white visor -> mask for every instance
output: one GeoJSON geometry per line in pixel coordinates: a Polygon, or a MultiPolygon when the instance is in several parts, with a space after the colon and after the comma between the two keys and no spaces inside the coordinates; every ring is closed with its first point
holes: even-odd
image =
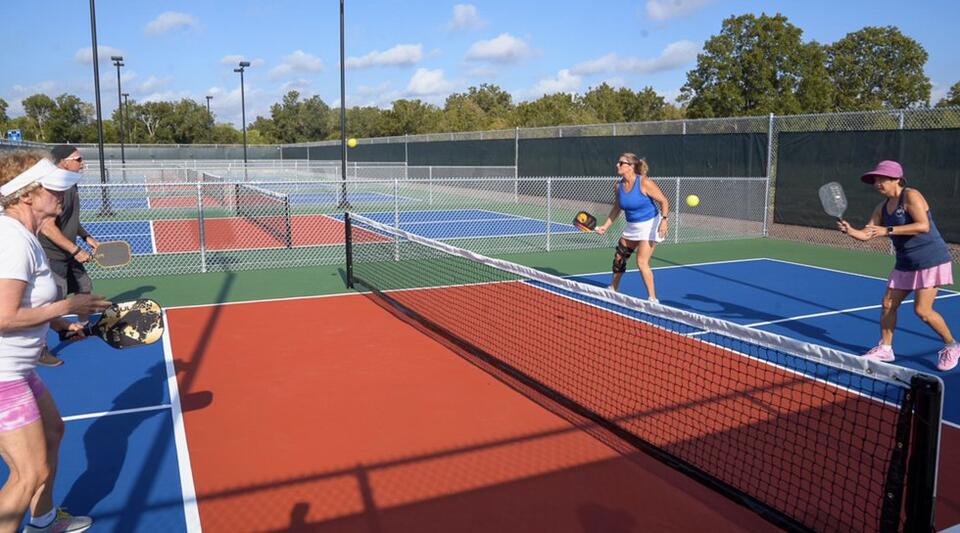
{"type": "Polygon", "coordinates": [[[81,178],[81,174],[61,169],[44,157],[30,168],[0,187],[0,196],[6,197],[36,182],[40,183],[44,188],[54,191],[65,191],[76,185],[81,178]]]}

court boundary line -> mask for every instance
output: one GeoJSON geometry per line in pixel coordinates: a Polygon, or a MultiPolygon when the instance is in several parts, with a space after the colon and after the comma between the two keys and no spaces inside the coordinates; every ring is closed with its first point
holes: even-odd
{"type": "MultiPolygon", "coordinates": [[[[283,297],[253,300],[241,300],[229,302],[210,303],[200,304],[189,304],[177,306],[169,306],[163,308],[166,310],[191,309],[207,307],[215,307],[231,305],[240,305],[289,301],[295,300],[316,299],[345,296],[364,296],[371,291],[349,291],[343,292],[323,294],[283,297]]],[[[752,261],[757,259],[746,259],[742,260],[734,260],[700,263],[685,265],[679,265],[657,268],[678,268],[688,266],[697,266],[731,262],[752,261]]],[[[596,275],[594,274],[573,274],[562,276],[568,278],[577,276],[596,275]]],[[[610,272],[601,272],[600,274],[610,272]]]]}
{"type": "MultiPolygon", "coordinates": [[[[765,259],[775,262],[777,262],[821,270],[871,279],[883,281],[887,281],[888,278],[853,272],[849,272],[832,268],[806,264],[787,260],[765,257],[765,259]]],[[[960,292],[939,287],[938,290],[953,294],[960,294],[960,292]]]]}
{"type": "Polygon", "coordinates": [[[157,244],[156,233],[153,219],[149,219],[149,233],[151,248],[151,255],[157,254],[157,244]]]}
{"type": "MultiPolygon", "coordinates": [[[[165,329],[162,338],[163,350],[169,395],[175,445],[181,489],[185,526],[188,533],[201,533],[202,531],[195,485],[187,442],[183,412],[180,404],[179,389],[177,380],[169,329],[165,329]]],[[[166,310],[163,312],[164,323],[168,323],[166,310]]]]}
{"type": "MultiPolygon", "coordinates": [[[[824,312],[820,313],[816,313],[785,318],[769,321],[759,322],[752,324],[746,324],[745,327],[755,328],[761,326],[775,324],[797,320],[804,320],[808,318],[816,318],[826,316],[841,314],[847,314],[872,309],[882,308],[882,304],[874,304],[872,305],[824,312]]],[[[960,296],[960,293],[952,293],[936,297],[935,300],[941,300],[960,296]]],[[[901,303],[914,303],[915,299],[906,299],[901,303]]]]}
{"type": "Polygon", "coordinates": [[[110,411],[94,412],[67,416],[63,416],[62,420],[66,422],[120,415],[165,410],[171,408],[171,404],[157,404],[157,405],[134,408],[116,410],[110,411]]]}

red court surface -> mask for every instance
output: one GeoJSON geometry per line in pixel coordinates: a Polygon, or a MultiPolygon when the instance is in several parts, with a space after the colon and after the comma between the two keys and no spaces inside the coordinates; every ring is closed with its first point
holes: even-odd
{"type": "Polygon", "coordinates": [[[552,412],[538,405],[362,295],[343,296],[177,309],[167,312],[172,346],[182,397],[198,390],[213,393],[210,406],[185,412],[185,426],[203,531],[483,532],[774,531],[774,527],[752,512],[643,454],[622,455],[552,412]]]}
{"type": "MultiPolygon", "coordinates": [[[[281,248],[285,246],[277,237],[249,220],[239,217],[229,218],[209,218],[204,221],[204,238],[206,250],[235,250],[281,248]]],[[[297,215],[291,217],[292,245],[296,247],[307,246],[342,245],[345,237],[343,223],[337,219],[322,215],[297,215]]],[[[153,220],[157,253],[195,252],[200,250],[199,224],[196,219],[153,220]]],[[[367,232],[355,232],[355,238],[360,237],[359,242],[383,241],[383,238],[367,232]],[[364,233],[369,240],[363,240],[364,233]]],[[[276,220],[268,222],[282,226],[283,222],[278,216],[276,220]]]]}

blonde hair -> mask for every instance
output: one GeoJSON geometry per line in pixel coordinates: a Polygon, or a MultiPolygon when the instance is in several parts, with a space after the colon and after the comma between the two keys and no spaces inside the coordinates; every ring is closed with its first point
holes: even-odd
{"type": "MultiPolygon", "coordinates": [[[[49,157],[49,153],[41,150],[15,150],[0,156],[0,186],[9,182],[41,160],[49,157]]],[[[22,197],[41,187],[38,182],[34,182],[9,195],[0,198],[0,207],[6,208],[14,205],[18,203],[22,197]]]]}
{"type": "Polygon", "coordinates": [[[627,158],[631,163],[634,170],[638,175],[645,176],[649,173],[649,167],[645,159],[639,157],[632,153],[627,152],[620,155],[621,158],[627,158]]]}

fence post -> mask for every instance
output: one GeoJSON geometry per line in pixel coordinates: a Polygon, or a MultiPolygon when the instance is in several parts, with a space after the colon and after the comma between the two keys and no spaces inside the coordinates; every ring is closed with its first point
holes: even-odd
{"type": "Polygon", "coordinates": [[[518,169],[519,149],[518,151],[519,141],[519,127],[515,127],[515,135],[514,142],[515,140],[514,153],[514,173],[515,203],[519,203],[518,169]]]}
{"type": "Polygon", "coordinates": [[[203,184],[202,180],[197,182],[198,229],[198,235],[199,241],[201,270],[202,274],[207,272],[205,241],[204,215],[203,212],[204,208],[203,201],[203,184]]]}
{"type": "Polygon", "coordinates": [[[770,215],[769,209],[770,205],[769,195],[773,164],[773,152],[774,124],[775,118],[773,113],[769,113],[768,130],[767,162],[765,188],[764,193],[764,201],[763,222],[762,237],[768,237],[768,219],[770,215]]]}
{"type": "Polygon", "coordinates": [[[551,251],[551,234],[552,212],[552,179],[548,175],[546,185],[547,212],[546,221],[546,251],[551,251]]]}
{"type": "Polygon", "coordinates": [[[674,216],[676,223],[674,229],[674,243],[679,243],[681,209],[680,192],[681,178],[677,176],[675,187],[675,207],[674,216]]]}
{"type": "Polygon", "coordinates": [[[428,204],[433,206],[433,180],[432,171],[433,167],[431,164],[428,168],[428,178],[427,182],[428,186],[428,204]]]}

